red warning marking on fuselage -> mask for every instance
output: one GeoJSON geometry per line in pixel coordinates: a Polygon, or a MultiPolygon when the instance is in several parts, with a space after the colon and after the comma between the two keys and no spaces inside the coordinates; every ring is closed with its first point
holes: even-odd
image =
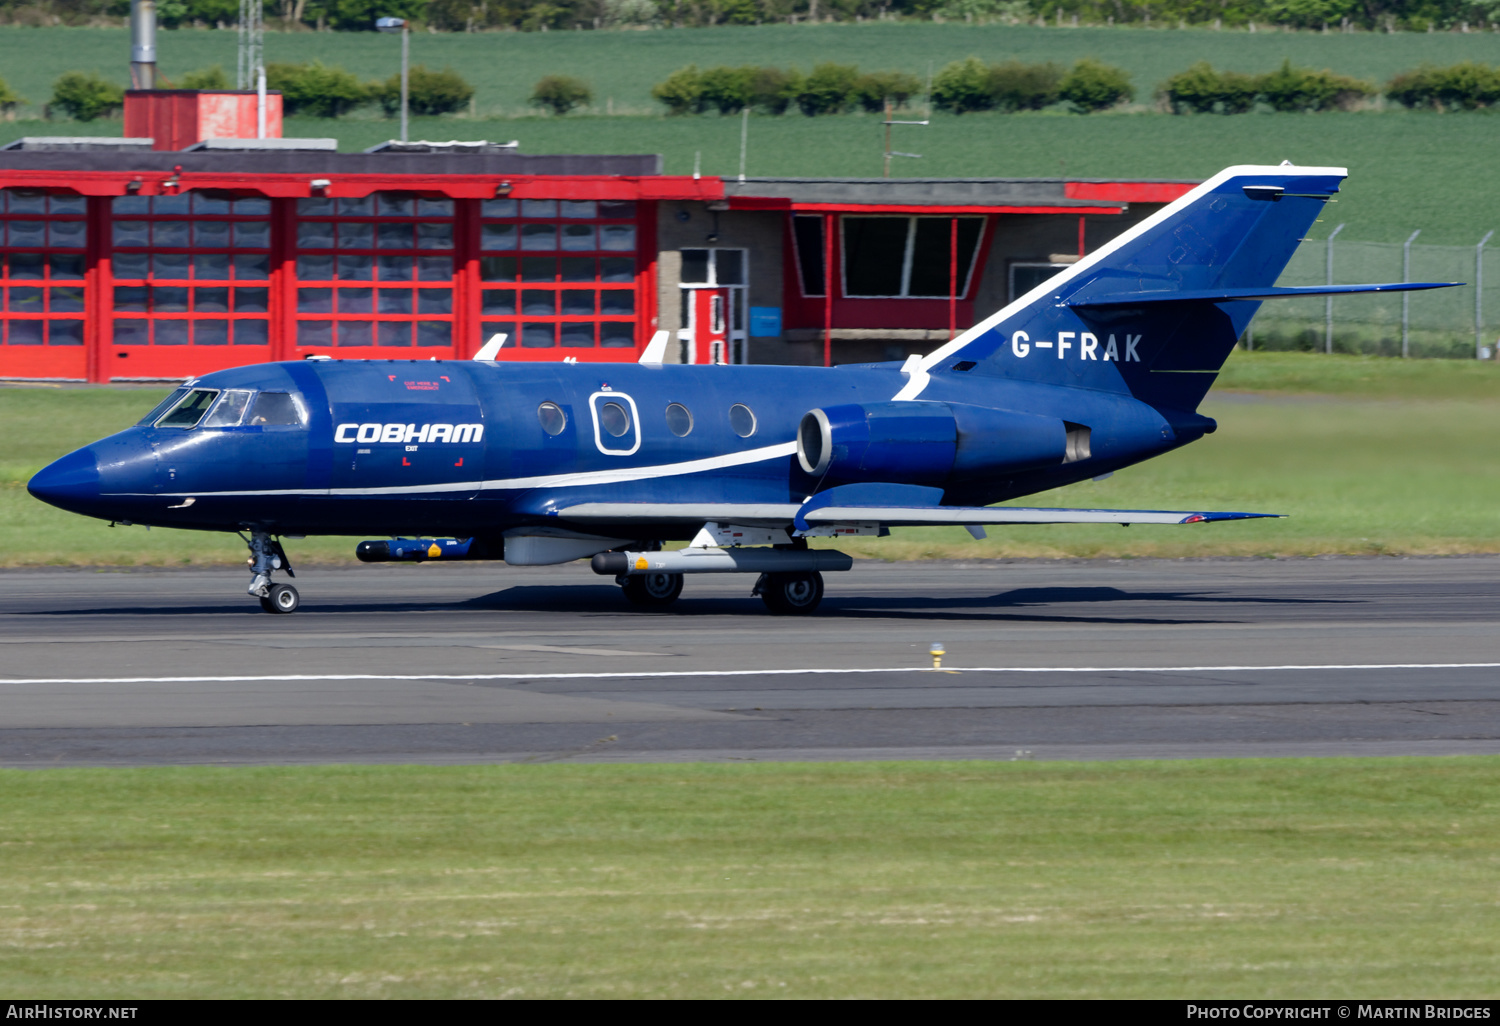
{"type": "Polygon", "coordinates": [[[465,460],[461,457],[454,465],[456,467],[462,467],[465,460]]]}
{"type": "Polygon", "coordinates": [[[402,466],[411,466],[409,459],[403,456],[402,461],[402,466]]]}

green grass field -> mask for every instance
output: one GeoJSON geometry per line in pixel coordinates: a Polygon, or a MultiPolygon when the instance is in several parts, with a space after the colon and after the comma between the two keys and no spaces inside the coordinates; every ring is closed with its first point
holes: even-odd
{"type": "MultiPolygon", "coordinates": [[[[885,559],[936,558],[1290,556],[1326,554],[1440,554],[1500,552],[1500,463],[1493,454],[1500,431],[1500,364],[1469,361],[1411,361],[1289,353],[1236,353],[1203,409],[1220,422],[1219,432],[1174,453],[1120,472],[1104,482],[1087,482],[1025,499],[1022,504],[1122,508],[1237,509],[1288,514],[1287,519],[1180,527],[1061,526],[991,529],[989,539],[976,543],[958,528],[898,529],[887,539],[841,540],[836,547],[862,557],[885,559]]],[[[238,563],[245,557],[242,543],[232,535],[115,527],[55,510],[30,498],[24,482],[47,461],[134,422],[165,390],[148,388],[0,386],[0,432],[13,441],[0,465],[0,565],[168,565],[238,563]]],[[[296,562],[351,562],[354,538],[316,538],[287,543],[296,562]]]]}
{"type": "MultiPolygon", "coordinates": [[[[1148,103],[1161,80],[1203,58],[1228,69],[1250,72],[1270,71],[1284,60],[1382,82],[1423,62],[1446,64],[1463,60],[1500,61],[1500,34],[1334,34],[1117,28],[1042,29],[1022,26],[874,22],[858,24],[777,25],[655,31],[446,34],[417,34],[411,40],[411,62],[454,67],[476,87],[480,113],[514,114],[524,109],[534,83],[545,74],[571,74],[590,81],[601,109],[612,102],[617,113],[655,110],[649,88],[678,67],[746,64],[811,67],[822,61],[853,63],[868,69],[896,69],[924,77],[948,63],[974,54],[988,60],[1054,61],[1065,65],[1088,55],[1122,66],[1130,73],[1139,101],[1148,103]]],[[[68,69],[94,69],[125,83],[129,32],[122,28],[0,28],[0,74],[35,105],[46,101],[55,77],[68,69]]],[[[345,67],[363,78],[387,78],[399,68],[399,40],[374,33],[267,32],[266,59],[271,62],[320,60],[345,67]]],[[[160,68],[170,78],[216,63],[233,73],[237,49],[234,31],[161,31],[158,40],[160,68]]]]}
{"type": "Polygon", "coordinates": [[[1482,998],[1500,989],[1500,925],[1494,891],[1500,824],[1495,758],[1098,763],[542,766],[3,771],[0,987],[16,995],[133,998],[747,997],[1482,998]]]}
{"type": "MultiPolygon", "coordinates": [[[[1500,34],[1335,35],[1120,29],[1050,29],[922,24],[858,24],[705,29],[647,32],[578,32],[421,35],[413,41],[413,61],[452,65],[476,85],[479,118],[415,119],[413,137],[517,139],[529,153],[627,152],[662,153],[668,173],[689,173],[699,152],[706,174],[738,173],[739,119],[658,117],[648,89],[673,69],[690,62],[801,64],[833,59],[918,73],[964,56],[1069,61],[1090,54],[1128,67],[1146,104],[1158,81],[1201,58],[1246,71],[1270,69],[1284,58],[1378,80],[1422,62],[1500,61],[1500,34]],[[580,74],[594,82],[601,116],[554,118],[526,116],[525,98],[535,80],[552,71],[580,74]]],[[[1141,112],[1088,116],[1060,114],[938,116],[930,127],[905,130],[898,148],[925,154],[922,160],[897,161],[896,174],[912,176],[1046,176],[1202,178],[1232,163],[1332,164],[1352,170],[1345,194],[1327,216],[1348,223],[1343,239],[1398,242],[1420,227],[1423,244],[1471,244],[1500,222],[1500,193],[1489,186],[1497,123],[1490,114],[1368,113],[1175,117],[1141,112]]],[[[751,175],[854,176],[879,175],[882,139],[877,117],[856,115],[813,119],[795,115],[752,119],[748,171],[751,175]]],[[[123,74],[128,37],[122,29],[0,28],[0,73],[29,99],[44,101],[57,74],[73,66],[123,74]]],[[[368,77],[387,76],[396,68],[397,42],[372,33],[271,33],[267,59],[299,61],[320,57],[368,77]]],[[[185,30],[161,34],[162,66],[169,76],[212,63],[234,67],[234,33],[185,30]]],[[[359,149],[392,136],[395,123],[367,115],[343,120],[289,119],[287,135],[339,137],[343,149],[359,149]]],[[[0,144],[26,134],[120,134],[120,121],[79,122],[0,121],[0,144]]]]}

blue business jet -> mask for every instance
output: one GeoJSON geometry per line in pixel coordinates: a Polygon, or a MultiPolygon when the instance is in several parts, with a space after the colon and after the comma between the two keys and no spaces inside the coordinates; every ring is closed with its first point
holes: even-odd
{"type": "Polygon", "coordinates": [[[251,552],[249,593],[273,614],[296,611],[299,592],[272,576],[293,571],[280,539],[322,534],[384,536],[356,547],[361,561],[495,560],[543,566],[587,558],[639,607],[664,607],[679,597],[687,573],[749,573],[772,614],[810,614],[823,598],[822,572],[850,569],[850,556],[808,546],[808,538],[887,534],[894,525],[956,525],[982,538],[984,525],[1067,523],[1180,524],[1260,517],[1257,513],[1034,508],[990,505],[1112,472],[1195,441],[1217,425],[1195,411],[1262,300],[1285,297],[1438,288],[1454,282],[1279,288],[1273,284],[1347,171],[1286,165],[1230,167],[929,355],[892,363],[817,368],[666,365],[660,332],[637,365],[497,363],[498,335],[473,362],[307,360],[218,371],[179,387],[135,426],[60,458],[28,482],[31,494],[62,509],[123,524],[241,532],[251,552]]]}

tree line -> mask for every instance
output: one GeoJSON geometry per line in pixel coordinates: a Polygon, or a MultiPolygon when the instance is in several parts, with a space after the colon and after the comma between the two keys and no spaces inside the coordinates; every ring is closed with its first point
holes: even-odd
{"type": "MultiPolygon", "coordinates": [[[[407,17],[419,27],[442,31],[522,30],[531,31],[672,27],[867,20],[925,20],[1055,25],[1213,26],[1223,28],[1359,29],[1369,31],[1485,30],[1500,22],[1500,0],[1123,0],[264,0],[264,19],[268,28],[372,32],[376,17],[407,17]]],[[[0,21],[32,25],[123,23],[128,16],[129,0],[0,0],[0,21]]],[[[164,26],[232,27],[238,18],[238,0],[157,0],[158,18],[164,26]]]]}

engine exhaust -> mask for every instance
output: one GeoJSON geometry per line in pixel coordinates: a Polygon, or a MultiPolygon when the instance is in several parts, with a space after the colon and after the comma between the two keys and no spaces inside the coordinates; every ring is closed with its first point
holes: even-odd
{"type": "Polygon", "coordinates": [[[833,550],[791,550],[760,547],[734,547],[730,548],[692,548],[674,551],[634,552],[613,551],[596,554],[591,561],[591,567],[597,575],[626,576],[662,573],[677,574],[700,573],[777,573],[819,571],[835,572],[852,570],[852,557],[833,550]]]}

